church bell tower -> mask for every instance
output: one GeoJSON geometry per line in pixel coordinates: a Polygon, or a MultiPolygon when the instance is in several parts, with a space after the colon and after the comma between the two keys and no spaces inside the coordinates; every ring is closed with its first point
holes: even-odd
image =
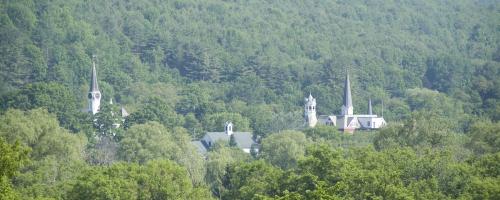
{"type": "Polygon", "coordinates": [[[97,80],[97,76],[95,62],[95,56],[93,56],[92,63],[93,63],[91,75],[91,82],[89,91],[88,95],[89,103],[88,111],[92,113],[93,115],[99,112],[100,102],[101,98],[101,94],[99,90],[97,80]]]}
{"type": "Polygon", "coordinates": [[[317,124],[318,120],[317,121],[316,110],[316,99],[310,94],[308,98],[305,98],[304,114],[305,120],[308,126],[312,128],[313,127],[317,124]]]}

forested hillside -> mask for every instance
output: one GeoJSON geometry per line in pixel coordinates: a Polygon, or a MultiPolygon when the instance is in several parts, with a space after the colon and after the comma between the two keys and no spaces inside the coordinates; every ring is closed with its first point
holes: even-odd
{"type": "Polygon", "coordinates": [[[500,4],[494,0],[450,0],[428,1],[394,0],[311,0],[307,1],[181,0],[82,0],[2,0],[0,6],[0,199],[300,199],[500,199],[500,4]],[[375,113],[384,116],[389,126],[378,131],[361,131],[348,136],[331,127],[304,128],[303,98],[310,93],[318,99],[318,114],[339,114],[342,103],[343,82],[347,70],[350,76],[355,113],[365,113],[368,98],[372,99],[375,113]],[[236,131],[251,131],[261,142],[260,153],[248,155],[229,145],[220,144],[203,158],[189,142],[201,138],[206,131],[223,131],[223,122],[233,121],[236,131]],[[96,116],[86,113],[93,55],[96,62],[99,86],[102,93],[101,110],[96,116]],[[132,114],[122,121],[113,116],[122,106],[132,114]],[[124,123],[116,129],[115,123],[124,123]]]}

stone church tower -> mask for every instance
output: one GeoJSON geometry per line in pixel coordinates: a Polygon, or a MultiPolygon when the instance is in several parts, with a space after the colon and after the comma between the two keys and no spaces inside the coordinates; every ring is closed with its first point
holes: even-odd
{"type": "Polygon", "coordinates": [[[91,78],[91,83],[88,95],[89,102],[88,111],[89,112],[93,113],[91,114],[95,114],[100,111],[99,110],[101,97],[101,94],[98,87],[97,78],[96,68],[94,58],[93,60],[93,64],[91,78]]]}
{"type": "Polygon", "coordinates": [[[308,98],[305,98],[304,114],[305,120],[308,126],[310,127],[314,127],[318,121],[317,119],[316,110],[316,99],[312,97],[311,93],[308,98]]]}

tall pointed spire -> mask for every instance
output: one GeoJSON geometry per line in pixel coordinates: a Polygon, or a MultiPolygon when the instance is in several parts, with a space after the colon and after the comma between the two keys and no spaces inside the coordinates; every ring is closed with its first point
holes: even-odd
{"type": "Polygon", "coordinates": [[[373,115],[372,108],[371,98],[369,98],[368,105],[368,113],[369,115],[373,115]]]}
{"type": "Polygon", "coordinates": [[[92,92],[99,91],[97,80],[97,75],[95,63],[95,56],[94,54],[92,61],[93,65],[92,69],[91,80],[90,90],[88,91],[92,92]]]}
{"type": "Polygon", "coordinates": [[[343,98],[344,102],[344,106],[349,107],[353,106],[352,105],[352,99],[351,95],[350,82],[349,75],[346,69],[346,77],[344,86],[344,96],[343,98]]]}
{"type": "Polygon", "coordinates": [[[100,104],[101,94],[98,87],[97,78],[97,74],[96,70],[95,61],[96,56],[94,54],[92,60],[93,63],[92,70],[90,87],[88,96],[89,100],[89,104],[88,111],[92,113],[93,114],[97,114],[95,113],[99,112],[100,104]]]}
{"type": "Polygon", "coordinates": [[[346,70],[346,77],[344,87],[343,101],[342,112],[343,115],[352,115],[353,113],[353,108],[352,101],[350,84],[349,75],[347,69],[346,70]]]}

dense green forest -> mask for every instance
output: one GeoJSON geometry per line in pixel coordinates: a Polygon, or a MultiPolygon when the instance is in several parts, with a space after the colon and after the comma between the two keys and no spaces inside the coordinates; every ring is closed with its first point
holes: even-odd
{"type": "Polygon", "coordinates": [[[440,0],[436,1],[390,0],[311,0],[307,1],[181,0],[1,0],[0,9],[0,199],[500,199],[500,3],[495,0],[440,0]],[[318,99],[318,114],[339,114],[342,103],[342,92],[346,68],[350,75],[355,113],[365,113],[368,98],[372,99],[375,114],[383,114],[389,125],[383,129],[346,134],[327,126],[304,128],[303,109],[304,97],[310,93],[318,99]],[[260,141],[260,152],[248,154],[228,144],[218,144],[203,157],[190,142],[200,138],[208,131],[220,131],[229,119],[238,131],[251,131],[260,141]],[[87,108],[92,62],[94,54],[102,98],[100,111],[96,116],[83,111],[87,108]],[[114,115],[122,106],[131,114],[122,121],[114,115]]]}

